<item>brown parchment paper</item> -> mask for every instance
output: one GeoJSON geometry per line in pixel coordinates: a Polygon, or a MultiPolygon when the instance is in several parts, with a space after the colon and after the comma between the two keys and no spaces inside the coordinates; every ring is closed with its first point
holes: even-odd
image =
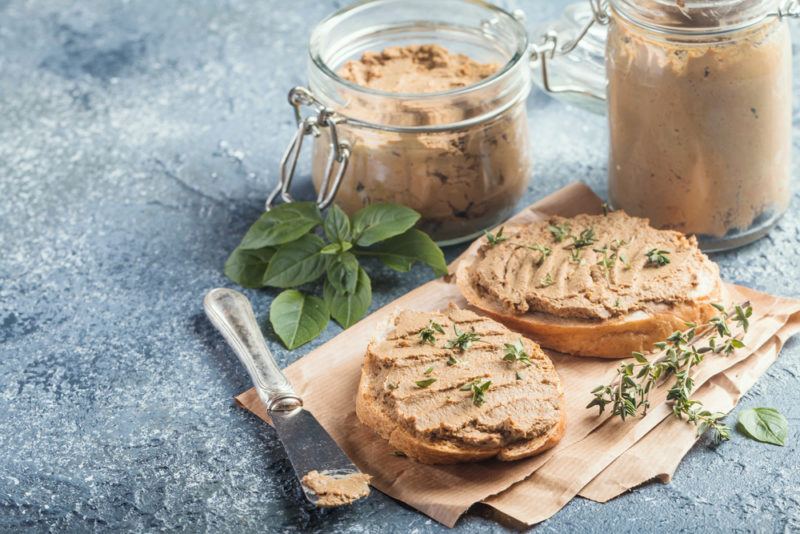
{"type": "MultiPolygon", "coordinates": [[[[663,421],[669,412],[664,402],[666,386],[653,392],[653,407],[647,417],[630,421],[623,425],[585,409],[593,387],[612,379],[619,361],[587,358],[579,358],[551,353],[566,393],[567,432],[556,447],[536,457],[512,463],[494,461],[446,466],[427,466],[393,455],[387,443],[358,421],[355,414],[355,398],[364,352],[377,327],[399,309],[439,310],[451,303],[467,306],[454,284],[440,278],[423,285],[377,311],[285,369],[285,374],[304,400],[305,406],[361,470],[373,476],[373,485],[379,490],[416,508],[441,523],[452,526],[471,505],[484,501],[501,513],[529,525],[552,515],[617,459],[621,457],[663,421]],[[596,456],[598,461],[587,461],[596,456]]],[[[698,369],[696,383],[698,388],[715,376],[746,360],[754,351],[767,343],[786,324],[791,313],[786,307],[790,301],[764,296],[766,305],[755,307],[751,328],[745,340],[747,347],[727,358],[709,359],[698,369]]],[[[579,213],[598,213],[601,209],[601,200],[584,184],[572,184],[543,199],[515,216],[508,222],[523,222],[540,219],[553,212],[569,216],[579,213]]],[[[253,389],[236,397],[240,405],[267,421],[266,413],[253,389]]],[[[627,473],[628,478],[615,478],[618,487],[631,487],[652,478],[651,471],[638,475],[627,473]]],[[[690,447],[695,438],[693,430],[687,437],[690,447]]],[[[743,289],[747,296],[761,295],[743,289]]]]}

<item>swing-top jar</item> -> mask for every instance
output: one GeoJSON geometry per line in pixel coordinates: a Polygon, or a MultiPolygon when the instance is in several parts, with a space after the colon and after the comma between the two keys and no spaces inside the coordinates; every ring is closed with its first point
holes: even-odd
{"type": "MultiPolygon", "coordinates": [[[[786,210],[790,199],[792,94],[791,39],[786,17],[795,15],[792,2],[780,4],[775,0],[610,0],[607,4],[596,1],[581,12],[608,26],[605,54],[610,149],[608,167],[610,204],[631,214],[650,218],[652,225],[697,235],[704,250],[722,250],[742,245],[762,237],[786,210]]],[[[544,60],[580,48],[574,40],[559,48],[556,34],[551,34],[546,41],[553,44],[544,60]]],[[[584,47],[583,57],[590,57],[591,44],[584,47]]],[[[591,41],[591,31],[583,41],[591,41]]]]}
{"type": "MultiPolygon", "coordinates": [[[[312,32],[309,48],[309,89],[295,89],[291,98],[301,125],[296,140],[314,134],[312,178],[323,205],[333,200],[350,214],[370,203],[389,202],[407,205],[422,214],[418,225],[442,245],[468,239],[509,217],[523,194],[531,171],[525,99],[531,88],[527,33],[521,23],[511,14],[488,3],[474,0],[374,0],[347,7],[321,22],[312,32]],[[409,53],[435,70],[452,66],[451,72],[469,79],[464,69],[479,70],[478,76],[463,84],[456,81],[447,86],[421,83],[434,89],[409,92],[393,91],[364,82],[372,75],[354,77],[345,71],[355,62],[377,64],[409,53]],[[315,115],[303,119],[303,105],[311,106],[315,115]]],[[[291,181],[291,171],[300,149],[295,141],[284,159],[283,182],[291,181]]],[[[284,193],[283,199],[291,198],[286,187],[273,194],[284,193]]]]}

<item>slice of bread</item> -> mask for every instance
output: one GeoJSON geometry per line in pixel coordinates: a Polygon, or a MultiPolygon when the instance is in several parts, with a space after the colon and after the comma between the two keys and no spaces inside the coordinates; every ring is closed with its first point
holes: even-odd
{"type": "Polygon", "coordinates": [[[646,220],[628,216],[620,211],[605,215],[580,215],[570,219],[558,217],[504,229],[504,240],[494,245],[485,238],[476,241],[457,267],[456,283],[470,305],[530,337],[544,347],[572,355],[611,358],[627,358],[632,351],[647,352],[675,331],[686,329],[686,322],[703,323],[717,313],[711,304],[727,301],[717,266],[700,252],[695,239],[673,231],[652,229],[646,220]],[[594,241],[576,249],[573,243],[587,229],[592,229],[594,241]],[[569,226],[573,237],[559,236],[569,226]],[[659,265],[658,250],[668,262],[659,265]]]}
{"type": "Polygon", "coordinates": [[[561,382],[551,361],[538,345],[488,318],[453,306],[440,313],[404,311],[396,315],[390,328],[369,345],[363,366],[355,410],[360,421],[388,441],[392,448],[422,463],[441,464],[478,461],[490,458],[511,461],[538,454],[558,443],[565,431],[565,415],[561,382]],[[458,345],[459,333],[462,339],[473,337],[465,343],[458,345]]]}

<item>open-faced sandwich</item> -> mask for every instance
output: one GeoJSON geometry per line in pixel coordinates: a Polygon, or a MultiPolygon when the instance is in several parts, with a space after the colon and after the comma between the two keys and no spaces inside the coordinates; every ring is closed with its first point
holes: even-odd
{"type": "Polygon", "coordinates": [[[724,301],[724,290],[717,266],[700,251],[695,239],[674,231],[653,229],[645,219],[629,216],[619,210],[602,215],[579,215],[569,219],[556,216],[526,225],[506,228],[482,239],[477,251],[458,264],[457,283],[466,300],[473,306],[527,335],[545,347],[574,355],[616,358],[628,357],[632,351],[651,351],[654,343],[663,340],[676,330],[684,330],[686,322],[704,322],[716,313],[711,303],[724,301]]]}
{"type": "Polygon", "coordinates": [[[515,460],[537,454],[555,445],[562,437],[565,427],[562,386],[552,362],[538,345],[488,318],[453,306],[440,313],[405,311],[399,313],[380,338],[370,343],[363,366],[356,407],[358,418],[390,443],[391,447],[420,462],[434,464],[477,461],[495,457],[501,460],[515,460]]]}

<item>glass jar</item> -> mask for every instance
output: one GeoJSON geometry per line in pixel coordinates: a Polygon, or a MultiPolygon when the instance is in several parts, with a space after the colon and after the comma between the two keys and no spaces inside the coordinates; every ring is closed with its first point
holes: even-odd
{"type": "MultiPolygon", "coordinates": [[[[696,235],[705,251],[730,249],[753,241],[766,234],[788,207],[790,197],[792,134],[792,78],[791,39],[786,16],[795,14],[788,3],[780,7],[775,0],[609,0],[607,8],[596,1],[581,12],[589,21],[579,35],[594,21],[609,25],[605,48],[606,96],[584,88],[595,97],[607,96],[610,147],[608,169],[609,195],[612,206],[651,220],[652,225],[696,235]]],[[[559,49],[551,33],[551,57],[580,48],[576,39],[559,49]]],[[[586,43],[596,49],[596,35],[586,43]]]]}
{"type": "MultiPolygon", "coordinates": [[[[290,181],[304,135],[313,135],[312,178],[322,203],[334,201],[350,214],[370,203],[393,202],[413,208],[421,214],[419,226],[442,245],[467,240],[507,218],[522,195],[532,173],[525,102],[531,86],[527,33],[514,15],[480,0],[372,0],[341,10],[320,23],[312,32],[309,48],[309,90],[297,89],[292,98],[300,127],[298,136],[284,159],[282,182],[290,181]],[[493,75],[471,85],[440,92],[411,94],[386,92],[358,85],[343,78],[339,73],[343,65],[367,52],[378,52],[390,46],[435,44],[479,62],[498,65],[493,75]],[[301,109],[305,104],[315,108],[316,115],[304,120],[301,109]]],[[[279,187],[271,198],[280,194],[289,200],[288,186],[279,187]]]]}

